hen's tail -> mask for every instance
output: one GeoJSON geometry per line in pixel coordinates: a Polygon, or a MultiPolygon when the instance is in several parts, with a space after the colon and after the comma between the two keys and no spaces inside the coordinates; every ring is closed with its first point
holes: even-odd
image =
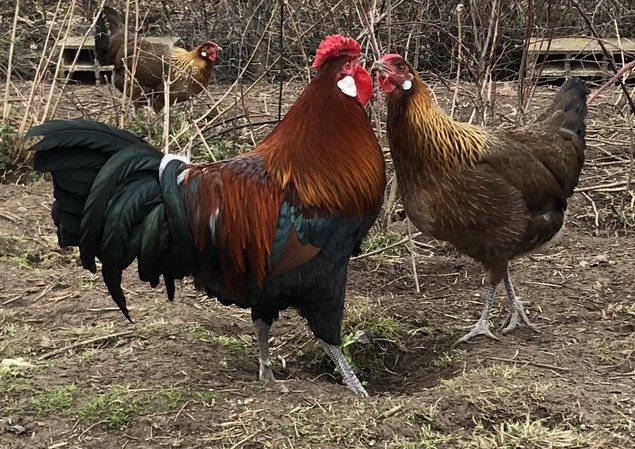
{"type": "Polygon", "coordinates": [[[573,132],[583,139],[585,138],[587,109],[586,101],[587,97],[590,92],[584,81],[576,77],[568,78],[555,96],[553,102],[550,106],[541,116],[538,120],[545,119],[562,128],[564,128],[573,132]]]}
{"type": "Polygon", "coordinates": [[[106,4],[99,13],[96,23],[95,30],[95,56],[101,65],[110,65],[114,64],[114,60],[118,49],[111,48],[111,37],[116,34],[124,31],[124,22],[118,11],[106,4]]]}
{"type": "Polygon", "coordinates": [[[139,277],[156,288],[162,275],[169,299],[173,300],[175,288],[174,280],[192,274],[196,263],[193,240],[187,217],[183,192],[177,179],[185,163],[177,159],[164,159],[162,153],[130,133],[93,121],[79,119],[50,121],[29,130],[27,137],[43,136],[34,146],[34,168],[39,171],[52,173],[55,199],[52,209],[52,216],[57,227],[60,246],[78,246],[83,267],[96,273],[95,257],[101,261],[103,278],[112,297],[126,317],[130,319],[121,285],[122,272],[137,258],[139,277]]]}

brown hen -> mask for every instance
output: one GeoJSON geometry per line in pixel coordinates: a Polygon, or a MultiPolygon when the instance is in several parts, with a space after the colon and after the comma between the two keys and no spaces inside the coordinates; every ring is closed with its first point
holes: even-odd
{"type": "Polygon", "coordinates": [[[95,30],[95,53],[100,65],[114,65],[113,84],[119,91],[124,92],[126,72],[132,75],[131,96],[136,108],[148,103],[158,113],[165,105],[165,83],[169,80],[169,98],[170,104],[186,101],[203,91],[209,83],[220,47],[213,41],[205,42],[190,51],[164,44],[151,42],[128,34],[126,43],[126,31],[121,15],[113,7],[105,6],[98,17],[95,30]]]}
{"type": "Polygon", "coordinates": [[[489,329],[488,319],[494,300],[497,285],[503,280],[509,300],[510,312],[500,329],[504,334],[511,331],[522,321],[535,331],[514,291],[509,273],[509,262],[516,257],[538,250],[555,241],[563,229],[567,202],[577,184],[584,160],[585,142],[586,97],[589,91],[581,79],[569,78],[556,95],[550,108],[542,114],[537,124],[526,129],[514,131],[481,127],[457,122],[443,112],[433,99],[431,93],[415,70],[400,55],[388,54],[375,64],[380,86],[387,95],[388,110],[387,131],[398,183],[405,209],[410,219],[417,228],[437,239],[449,242],[461,252],[482,263],[487,273],[487,298],[481,317],[472,330],[457,342],[465,341],[477,335],[498,339],[489,329]]]}

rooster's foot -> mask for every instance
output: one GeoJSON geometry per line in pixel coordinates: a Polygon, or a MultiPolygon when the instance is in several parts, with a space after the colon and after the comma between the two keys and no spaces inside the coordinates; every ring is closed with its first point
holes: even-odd
{"type": "Polygon", "coordinates": [[[525,312],[522,302],[516,298],[513,298],[510,302],[510,311],[499,330],[504,334],[506,334],[514,330],[518,325],[521,321],[528,327],[535,332],[540,332],[529,320],[525,312]]]}
{"type": "Polygon", "coordinates": [[[320,344],[339,369],[344,382],[348,388],[354,392],[357,396],[366,397],[368,396],[368,394],[355,374],[353,370],[343,354],[339,346],[331,345],[319,339],[320,344]]]}
{"type": "Polygon", "coordinates": [[[457,340],[454,345],[467,341],[474,337],[479,335],[483,335],[487,337],[495,340],[500,341],[500,339],[491,332],[487,320],[480,319],[469,332],[462,337],[457,340]]]}
{"type": "Polygon", "coordinates": [[[264,363],[261,359],[260,363],[259,374],[259,380],[265,384],[273,383],[277,382],[274,376],[270,362],[269,364],[264,363]]]}

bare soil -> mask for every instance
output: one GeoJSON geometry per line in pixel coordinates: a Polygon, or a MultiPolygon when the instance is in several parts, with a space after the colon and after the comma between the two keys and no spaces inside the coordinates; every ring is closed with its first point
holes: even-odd
{"type": "MultiPolygon", "coordinates": [[[[520,259],[512,267],[517,294],[529,303],[528,314],[541,333],[522,327],[498,341],[479,339],[453,348],[453,343],[480,314],[484,292],[481,267],[443,244],[420,237],[412,259],[407,244],[351,261],[345,328],[347,347],[371,396],[357,399],[348,392],[316,346],[302,319],[293,311],[285,312],[273,329],[274,372],[285,382],[264,386],[257,381],[257,356],[249,313],[225,306],[196,294],[189,281],[183,281],[174,304],[167,301],[162,286],[154,290],[137,280],[133,267],[126,272],[125,285],[134,324],[128,323],[115,307],[99,277],[81,269],[76,250],[59,250],[49,208],[53,196],[50,180],[0,185],[0,360],[24,361],[32,366],[0,368],[0,448],[28,448],[372,448],[635,448],[635,237],[628,222],[633,219],[632,194],[627,195],[625,213],[618,219],[622,190],[599,186],[626,179],[628,170],[623,118],[606,113],[609,103],[600,103],[590,114],[588,163],[579,188],[571,203],[569,224],[560,244],[546,253],[520,259]],[[373,335],[369,344],[354,339],[357,331],[373,335]],[[421,292],[416,293],[413,259],[421,292]]],[[[499,113],[513,113],[514,87],[500,87],[499,113]]],[[[508,310],[500,290],[492,321],[500,325],[508,310]]],[[[401,222],[389,232],[397,236],[384,247],[408,234],[401,222]]],[[[542,87],[535,104],[544,104],[554,92],[542,87]]],[[[383,247],[376,238],[368,251],[383,247]]]]}

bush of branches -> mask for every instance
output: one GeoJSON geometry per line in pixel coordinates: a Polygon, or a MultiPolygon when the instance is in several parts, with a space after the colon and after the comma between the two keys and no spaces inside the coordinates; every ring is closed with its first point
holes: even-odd
{"type": "MultiPolygon", "coordinates": [[[[429,69],[444,73],[454,72],[460,33],[467,77],[477,78],[484,65],[494,66],[496,77],[513,77],[518,73],[525,36],[564,36],[574,34],[588,35],[589,31],[570,0],[466,0],[462,2],[455,0],[286,0],[283,25],[284,47],[279,46],[280,20],[280,0],[222,0],[211,3],[205,0],[185,0],[137,1],[111,0],[110,4],[125,12],[127,6],[138,32],[149,35],[177,35],[189,47],[213,37],[224,49],[217,73],[220,80],[234,80],[241,67],[248,65],[247,77],[253,78],[262,74],[270,67],[287,70],[287,76],[304,69],[318,42],[324,35],[337,32],[352,35],[368,46],[370,23],[382,50],[405,52],[419,69],[429,69]]],[[[50,22],[62,17],[67,9],[73,7],[72,32],[80,35],[88,30],[101,0],[56,1],[52,0],[0,0],[0,78],[5,75],[15,9],[19,4],[18,29],[15,41],[13,75],[28,79],[35,71],[50,22]]],[[[602,36],[635,36],[635,5],[621,0],[577,0],[602,36]]]]}

